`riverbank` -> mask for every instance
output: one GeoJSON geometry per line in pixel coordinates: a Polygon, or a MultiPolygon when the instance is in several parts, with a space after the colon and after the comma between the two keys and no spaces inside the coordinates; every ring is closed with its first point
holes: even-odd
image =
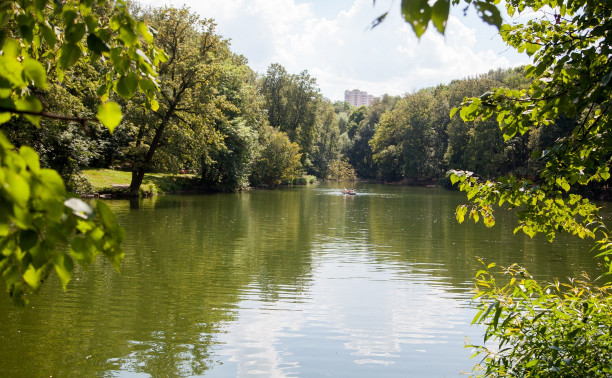
{"type": "MultiPolygon", "coordinates": [[[[84,180],[80,180],[77,192],[81,197],[90,198],[129,198],[129,188],[131,180],[131,172],[108,169],[89,169],[82,171],[81,175],[84,180]]],[[[193,174],[146,173],[139,191],[139,197],[148,197],[160,194],[172,194],[181,193],[186,194],[215,192],[215,190],[204,188],[198,176],[193,174]]],[[[316,177],[311,175],[305,175],[282,185],[307,185],[314,184],[318,182],[316,177]]],[[[242,190],[253,188],[243,188],[242,190]]]]}
{"type": "MultiPolygon", "coordinates": [[[[129,187],[131,180],[131,172],[106,169],[89,169],[83,171],[82,175],[87,181],[86,187],[80,190],[80,195],[84,197],[119,198],[129,197],[129,187]]],[[[201,192],[196,175],[191,174],[146,173],[140,189],[140,196],[145,197],[166,193],[193,192],[201,192]]]]}

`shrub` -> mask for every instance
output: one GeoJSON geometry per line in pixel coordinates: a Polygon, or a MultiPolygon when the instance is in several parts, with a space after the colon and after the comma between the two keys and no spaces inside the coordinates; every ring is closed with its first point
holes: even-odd
{"type": "Polygon", "coordinates": [[[334,181],[357,181],[357,176],[355,170],[349,162],[347,158],[343,159],[337,159],[333,160],[329,167],[327,179],[334,181]]]}
{"type": "Polygon", "coordinates": [[[527,271],[515,264],[497,274],[488,272],[495,264],[490,264],[487,269],[477,272],[477,293],[475,298],[479,303],[479,311],[474,319],[474,323],[486,324],[483,346],[468,345],[477,349],[475,355],[484,355],[480,366],[475,367],[477,375],[491,376],[548,377],[610,377],[612,373],[612,315],[611,286],[596,287],[585,273],[581,279],[574,279],[566,283],[555,282],[540,284],[527,271]]]}

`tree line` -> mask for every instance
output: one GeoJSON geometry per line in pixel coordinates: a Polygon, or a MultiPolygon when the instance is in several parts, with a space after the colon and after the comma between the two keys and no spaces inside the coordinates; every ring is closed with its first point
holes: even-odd
{"type": "Polygon", "coordinates": [[[458,114],[448,117],[452,110],[460,106],[465,98],[482,95],[495,88],[505,88],[518,91],[527,87],[532,81],[526,77],[524,67],[508,69],[498,69],[476,77],[455,80],[450,83],[420,90],[400,97],[384,96],[369,107],[362,106],[348,111],[338,109],[343,140],[342,151],[360,178],[419,184],[432,183],[447,183],[446,172],[451,169],[464,169],[489,178],[511,174],[521,177],[535,176],[542,164],[540,157],[543,151],[552,146],[554,141],[567,135],[575,125],[575,120],[564,117],[548,127],[532,130],[506,139],[494,118],[465,121],[458,114]]]}
{"type": "MultiPolygon", "coordinates": [[[[214,20],[202,18],[185,8],[142,8],[133,4],[130,9],[132,16],[152,27],[151,41],[167,55],[160,63],[158,77],[140,78],[128,72],[111,88],[99,85],[100,63],[90,60],[80,60],[64,72],[50,70],[47,88],[36,93],[46,108],[84,118],[93,117],[100,99],[109,96],[123,107],[123,120],[113,132],[99,124],[42,118],[41,127],[35,128],[22,118],[14,118],[0,127],[15,146],[31,145],[40,156],[43,166],[58,170],[71,191],[87,191],[87,184],[79,173],[84,168],[111,168],[132,171],[130,194],[137,197],[145,172],[195,172],[203,189],[225,191],[239,190],[251,186],[270,187],[283,183],[297,182],[304,174],[323,179],[372,179],[390,182],[436,183],[452,168],[468,169],[487,177],[509,173],[527,176],[538,161],[530,156],[571,128],[571,119],[543,132],[528,133],[504,141],[500,130],[493,120],[464,122],[458,115],[450,118],[449,113],[467,97],[476,96],[497,87],[520,89],[528,85],[523,68],[500,70],[399,96],[384,95],[371,106],[355,108],[343,102],[332,102],[322,96],[315,79],[306,71],[291,75],[281,64],[272,64],[263,75],[253,71],[245,58],[231,51],[230,43],[217,32],[214,20]],[[160,91],[154,101],[149,99],[158,87],[160,91]]],[[[109,59],[119,67],[127,64],[126,58],[113,49],[109,59]]]]}
{"type": "MultiPolygon", "coordinates": [[[[17,147],[24,145],[32,146],[41,157],[43,166],[58,170],[71,190],[82,190],[83,184],[79,171],[85,167],[130,170],[132,174],[130,193],[137,196],[145,172],[197,172],[203,188],[224,191],[238,190],[248,186],[274,186],[283,182],[291,182],[306,174],[324,178],[331,162],[338,157],[338,123],[332,103],[322,97],[314,79],[305,71],[297,75],[290,74],[280,65],[272,64],[265,75],[258,75],[249,67],[245,58],[232,52],[228,41],[217,33],[214,20],[202,18],[185,8],[179,9],[168,7],[147,9],[132,5],[130,10],[133,17],[149,25],[153,31],[151,43],[163,50],[167,58],[159,64],[158,76],[142,79],[129,72],[113,85],[114,94],[107,86],[100,89],[97,77],[102,69],[96,61],[82,59],[62,73],[51,71],[47,78],[50,85],[36,94],[46,108],[87,118],[94,117],[100,98],[111,96],[123,109],[123,119],[114,132],[96,123],[84,124],[68,120],[42,119],[37,129],[22,118],[14,118],[0,128],[17,147]],[[155,92],[158,87],[159,92],[154,100],[149,100],[149,92],[155,92]]],[[[110,60],[120,67],[129,63],[118,50],[110,52],[110,60]]]]}

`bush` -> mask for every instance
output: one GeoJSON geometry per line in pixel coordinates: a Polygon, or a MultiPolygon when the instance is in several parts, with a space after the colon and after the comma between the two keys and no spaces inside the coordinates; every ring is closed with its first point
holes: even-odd
{"type": "Polygon", "coordinates": [[[329,167],[327,179],[334,181],[357,181],[357,176],[355,170],[352,165],[348,161],[348,159],[337,159],[333,160],[329,167]]]}
{"type": "Polygon", "coordinates": [[[487,325],[484,337],[484,346],[468,345],[476,348],[476,355],[484,355],[481,366],[476,366],[477,375],[491,376],[548,377],[612,377],[612,315],[611,286],[595,287],[585,273],[581,280],[576,279],[566,283],[554,282],[541,285],[522,268],[515,264],[503,270],[501,275],[488,272],[495,264],[490,264],[487,269],[477,272],[477,293],[475,297],[479,304],[479,310],[473,322],[487,325]],[[501,276],[505,284],[499,285],[495,276],[501,276]]]}
{"type": "Polygon", "coordinates": [[[299,177],[293,179],[288,182],[288,184],[293,185],[303,185],[314,184],[318,181],[317,180],[316,176],[310,175],[301,175],[303,176],[299,177]]]}

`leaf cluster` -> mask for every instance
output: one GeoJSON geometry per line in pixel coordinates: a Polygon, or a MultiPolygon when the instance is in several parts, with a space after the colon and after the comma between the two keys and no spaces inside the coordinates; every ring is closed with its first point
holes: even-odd
{"type": "MultiPolygon", "coordinates": [[[[566,3],[561,1],[517,1],[509,1],[507,6],[510,14],[530,8],[536,10],[546,6],[553,7],[554,16],[551,21],[546,15],[523,24],[502,26],[501,35],[508,44],[533,56],[535,62],[526,68],[526,74],[533,80],[529,87],[522,90],[498,89],[464,101],[459,113],[466,122],[495,116],[506,140],[529,131],[548,127],[563,117],[573,119],[575,127],[568,135],[556,140],[554,144],[540,153],[538,157],[543,166],[536,180],[520,179],[509,177],[494,181],[479,180],[465,172],[449,171],[452,182],[460,182],[460,189],[466,191],[476,210],[496,203],[521,208],[519,228],[531,236],[541,232],[551,241],[556,231],[563,230],[582,237],[596,238],[602,255],[611,254],[608,232],[596,206],[572,192],[573,188],[586,185],[592,182],[606,182],[610,177],[610,163],[612,159],[611,117],[612,91],[610,68],[612,22],[609,16],[612,9],[606,1],[575,1],[566,3]]],[[[451,116],[460,110],[455,107],[451,116]]]]}
{"type": "MultiPolygon", "coordinates": [[[[401,0],[401,13],[404,19],[412,28],[419,39],[427,29],[431,21],[438,32],[444,35],[447,24],[451,3],[456,6],[463,3],[465,6],[464,13],[471,5],[475,9],[479,17],[485,22],[500,29],[503,21],[500,10],[496,5],[501,2],[498,0],[491,1],[485,0],[436,0],[434,3],[426,0],[401,0]]],[[[375,19],[372,23],[372,28],[381,24],[389,13],[386,12],[375,19]]]]}
{"type": "MultiPolygon", "coordinates": [[[[129,98],[139,89],[146,93],[150,104],[154,99],[158,86],[156,80],[156,66],[165,59],[165,54],[152,44],[154,31],[144,24],[132,19],[123,0],[118,0],[110,7],[105,0],[89,0],[83,1],[69,0],[60,2],[42,0],[38,1],[7,1],[0,4],[0,43],[2,50],[0,57],[0,123],[8,122],[14,114],[23,116],[38,127],[41,117],[65,119],[67,117],[44,111],[41,101],[33,94],[31,86],[45,90],[48,85],[48,76],[52,71],[61,81],[66,71],[83,59],[99,65],[100,75],[97,92],[102,102],[97,113],[97,119],[112,131],[121,121],[121,110],[117,103],[107,101],[112,91],[124,98],[129,98]]],[[[87,121],[76,117],[77,121],[87,121]]]]}
{"type": "Polygon", "coordinates": [[[610,286],[599,287],[594,285],[586,274],[579,279],[574,279],[566,283],[555,281],[551,283],[540,283],[518,264],[498,270],[493,263],[476,273],[476,292],[475,299],[479,310],[472,322],[486,326],[482,345],[467,345],[475,350],[474,356],[482,356],[482,362],[474,370],[475,375],[496,377],[509,376],[534,377],[574,377],[578,376],[605,377],[612,375],[612,337],[610,333],[612,326],[612,299],[610,286]]]}
{"type": "Polygon", "coordinates": [[[114,215],[103,202],[95,202],[93,206],[75,198],[68,198],[63,181],[56,171],[48,169],[41,169],[38,156],[30,147],[21,147],[17,152],[1,133],[0,136],[0,273],[15,304],[22,305],[27,303],[26,295],[37,291],[53,269],[56,272],[65,289],[69,281],[75,260],[83,265],[89,265],[98,254],[104,254],[117,270],[124,253],[120,245],[124,238],[124,231],[116,222],[114,215]],[[65,251],[70,244],[70,253],[65,251]]]}

